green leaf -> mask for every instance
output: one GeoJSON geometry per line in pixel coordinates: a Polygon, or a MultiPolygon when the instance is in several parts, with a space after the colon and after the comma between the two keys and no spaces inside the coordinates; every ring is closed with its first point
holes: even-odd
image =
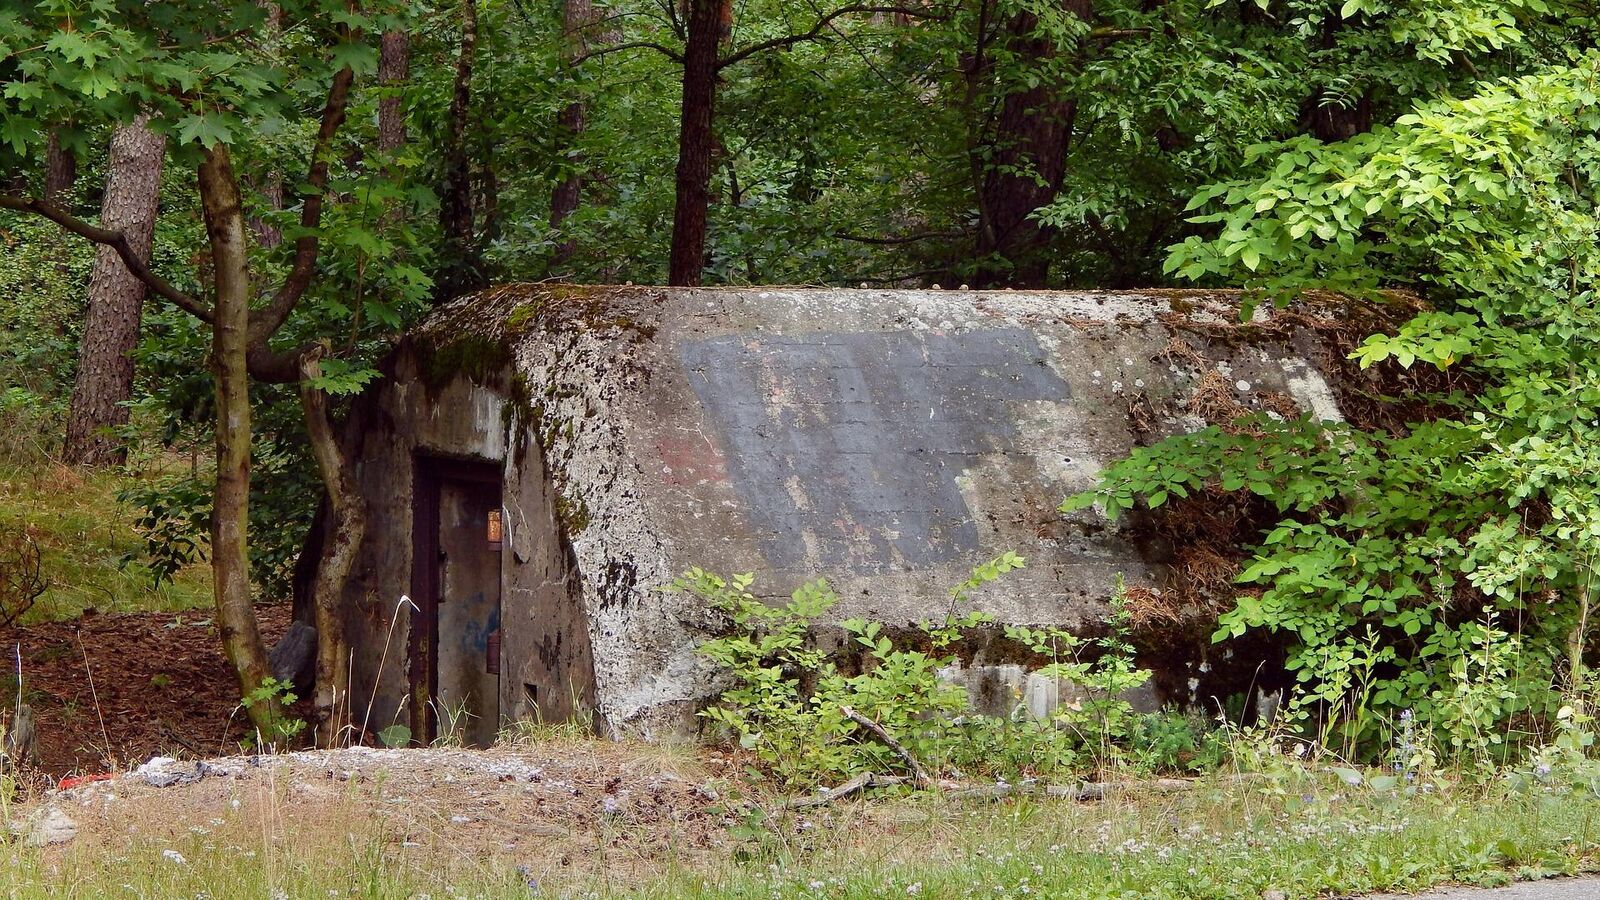
{"type": "Polygon", "coordinates": [[[93,68],[98,59],[109,57],[112,51],[107,43],[98,38],[86,36],[80,32],[65,30],[57,30],[46,42],[46,48],[60,55],[68,61],[82,64],[86,68],[93,68]]]}
{"type": "Polygon", "coordinates": [[[208,150],[220,143],[230,143],[232,134],[223,118],[215,113],[207,113],[203,115],[190,115],[178,120],[176,131],[181,144],[197,143],[208,150]]]}
{"type": "Polygon", "coordinates": [[[411,744],[412,732],[408,726],[396,723],[383,729],[378,734],[379,741],[387,748],[400,748],[411,744]]]}

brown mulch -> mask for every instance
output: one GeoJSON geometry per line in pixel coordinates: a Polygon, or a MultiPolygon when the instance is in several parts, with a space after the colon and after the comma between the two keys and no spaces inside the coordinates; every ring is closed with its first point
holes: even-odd
{"type": "MultiPolygon", "coordinates": [[[[213,756],[234,751],[245,734],[237,679],[223,655],[220,637],[209,612],[92,615],[74,620],[0,628],[0,696],[8,726],[16,697],[16,649],[20,643],[24,699],[35,711],[39,768],[50,776],[104,772],[133,766],[154,755],[213,756]]],[[[264,638],[269,647],[289,625],[290,607],[285,603],[257,607],[264,638]]]]}

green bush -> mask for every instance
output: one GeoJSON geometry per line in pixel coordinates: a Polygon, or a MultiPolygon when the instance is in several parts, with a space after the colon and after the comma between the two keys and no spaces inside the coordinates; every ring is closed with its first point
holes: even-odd
{"type": "Polygon", "coordinates": [[[1223,502],[1249,495],[1273,506],[1281,518],[1260,537],[1239,579],[1246,587],[1220,622],[1218,637],[1265,629],[1289,638],[1306,733],[1370,759],[1384,751],[1402,714],[1410,713],[1444,751],[1463,760],[1500,759],[1537,743],[1564,699],[1589,692],[1600,514],[1600,331],[1600,205],[1597,201],[1600,55],[1590,50],[1534,75],[1478,85],[1473,97],[1422,100],[1411,114],[1345,141],[1326,143],[1305,137],[1254,149],[1252,177],[1213,185],[1191,202],[1199,232],[1171,249],[1167,268],[1185,277],[1240,283],[1282,303],[1308,289],[1336,290],[1379,304],[1395,286],[1421,294],[1426,308],[1389,334],[1372,335],[1351,354],[1353,362],[1392,373],[1430,366],[1441,389],[1411,421],[1380,428],[1337,422],[1254,420],[1165,440],[1107,468],[1096,490],[1067,500],[1067,509],[1098,503],[1111,517],[1136,506],[1158,511],[1172,498],[1206,496],[1223,502]]]}
{"type": "MultiPolygon", "coordinates": [[[[1120,601],[1115,602],[1107,631],[1089,639],[1058,628],[1004,627],[1004,634],[1040,659],[1039,673],[1061,680],[1065,698],[1046,720],[1030,717],[1020,701],[1006,717],[974,713],[963,688],[944,682],[938,672],[956,661],[951,649],[969,630],[997,628],[991,616],[973,611],[918,626],[910,639],[892,640],[883,623],[854,618],[838,623],[861,658],[860,673],[848,676],[813,640],[813,627],[839,600],[823,580],[805,583],[782,605],[768,605],[752,592],[752,575],[726,578],[695,568],[676,581],[673,588],[693,592],[729,618],[728,633],[704,642],[698,651],[725,670],[732,683],[702,716],[756,757],[765,772],[785,784],[798,785],[843,779],[864,772],[901,772],[908,762],[849,713],[853,712],[880,727],[928,770],[963,777],[1057,776],[1116,767],[1155,771],[1187,769],[1198,759],[1204,725],[1177,714],[1136,715],[1125,694],[1146,681],[1150,673],[1134,666],[1120,601]]],[[[968,601],[972,592],[1024,564],[1023,558],[1009,553],[976,568],[971,578],[953,591],[956,605],[968,601]]]]}

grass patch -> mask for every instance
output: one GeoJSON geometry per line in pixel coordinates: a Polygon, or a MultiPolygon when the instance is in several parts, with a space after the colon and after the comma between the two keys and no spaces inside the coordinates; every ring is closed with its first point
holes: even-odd
{"type": "Polygon", "coordinates": [[[1064,801],[1018,801],[986,806],[928,801],[878,811],[871,816],[888,820],[883,831],[865,830],[841,847],[824,835],[815,848],[773,847],[766,872],[751,866],[669,878],[640,892],[651,897],[916,897],[1187,898],[1258,900],[1264,896],[1303,898],[1393,890],[1416,890],[1447,882],[1486,884],[1577,874],[1592,868],[1597,847],[1594,815],[1600,808],[1593,797],[1485,795],[1474,791],[1447,791],[1405,798],[1352,797],[1335,792],[1276,797],[1217,788],[1174,801],[1126,800],[1088,806],[1064,801]]]}
{"type": "MultiPolygon", "coordinates": [[[[0,849],[0,890],[10,896],[409,897],[528,897],[537,896],[761,898],[1010,897],[1260,900],[1264,895],[1300,898],[1422,888],[1446,882],[1492,885],[1592,871],[1600,860],[1600,799],[1591,793],[1544,786],[1527,791],[1440,782],[1412,792],[1347,788],[1332,778],[1292,777],[1250,783],[1211,781],[1186,794],[1120,798],[1097,803],[1021,798],[997,802],[955,801],[929,794],[879,798],[785,812],[777,796],[737,796],[738,788],[721,782],[727,822],[711,844],[639,840],[639,828],[623,818],[576,830],[572,821],[552,818],[546,831],[483,815],[485,799],[469,793],[418,818],[415,798],[406,798],[407,817],[392,812],[409,775],[398,773],[361,784],[232,783],[199,807],[170,793],[106,806],[124,810],[64,850],[0,849]]],[[[634,764],[624,764],[621,779],[638,790],[634,764]]],[[[562,740],[562,751],[582,752],[581,740],[562,740]]]]}
{"type": "Polygon", "coordinates": [[[181,572],[175,580],[155,588],[149,570],[137,560],[143,545],[133,526],[137,512],[116,500],[117,491],[129,476],[118,472],[81,470],[49,463],[35,466],[0,465],[0,525],[26,527],[41,549],[44,574],[50,585],[22,621],[26,623],[73,618],[91,607],[103,613],[174,612],[211,606],[209,571],[202,565],[181,572]]]}

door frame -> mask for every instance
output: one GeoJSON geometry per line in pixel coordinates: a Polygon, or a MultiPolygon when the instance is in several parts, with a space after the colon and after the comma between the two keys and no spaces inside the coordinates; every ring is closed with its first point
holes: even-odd
{"type": "MultiPolygon", "coordinates": [[[[437,718],[432,699],[438,695],[438,612],[440,577],[440,506],[442,485],[448,481],[495,485],[504,507],[504,464],[490,460],[441,456],[418,452],[413,458],[411,597],[415,605],[411,615],[408,670],[411,699],[411,727],[415,742],[427,744],[436,738],[437,718]]],[[[499,575],[503,594],[503,570],[499,575]]]]}

